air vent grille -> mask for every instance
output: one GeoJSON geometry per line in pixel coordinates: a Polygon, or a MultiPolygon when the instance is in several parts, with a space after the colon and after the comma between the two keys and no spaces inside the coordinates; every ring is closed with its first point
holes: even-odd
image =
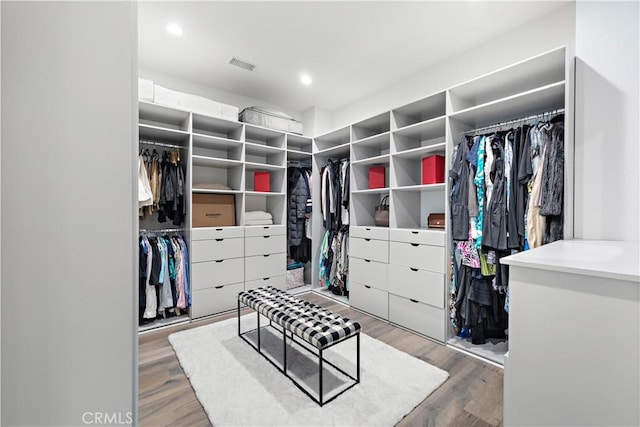
{"type": "Polygon", "coordinates": [[[249,71],[253,71],[256,67],[256,65],[250,63],[235,57],[233,57],[229,59],[228,63],[230,64],[246,70],[249,71]]]}

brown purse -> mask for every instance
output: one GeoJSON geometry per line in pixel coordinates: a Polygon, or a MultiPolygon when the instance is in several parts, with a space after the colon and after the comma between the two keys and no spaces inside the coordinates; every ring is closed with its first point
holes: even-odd
{"type": "Polygon", "coordinates": [[[374,216],[374,223],[376,226],[387,227],[389,226],[389,209],[388,196],[384,196],[379,205],[375,207],[374,216]]]}
{"type": "Polygon", "coordinates": [[[433,213],[428,215],[427,223],[429,228],[444,229],[445,227],[445,214],[443,213],[433,213]]]}

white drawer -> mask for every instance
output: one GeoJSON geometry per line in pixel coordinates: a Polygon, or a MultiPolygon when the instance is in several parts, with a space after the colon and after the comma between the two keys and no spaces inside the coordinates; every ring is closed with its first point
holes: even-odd
{"type": "Polygon", "coordinates": [[[384,319],[388,319],[388,292],[374,288],[368,285],[364,285],[350,280],[349,287],[349,302],[351,306],[372,314],[384,319]]]}
{"type": "Polygon", "coordinates": [[[223,260],[197,263],[193,263],[191,269],[191,286],[193,290],[212,288],[221,285],[244,282],[244,258],[233,258],[223,260]]]}
{"type": "Polygon", "coordinates": [[[446,235],[444,231],[436,230],[412,229],[401,229],[395,228],[390,230],[389,236],[389,240],[393,241],[413,243],[424,244],[436,246],[445,246],[446,235]]]}
{"type": "Polygon", "coordinates": [[[350,237],[349,248],[349,255],[357,258],[386,263],[388,262],[388,248],[389,242],[385,240],[378,240],[366,238],[356,238],[350,237]]]}
{"type": "Polygon", "coordinates": [[[411,299],[417,300],[423,303],[429,304],[439,308],[444,308],[445,303],[444,298],[445,291],[444,274],[410,268],[405,266],[389,265],[389,278],[388,291],[393,294],[411,299]]]}
{"type": "Polygon", "coordinates": [[[199,240],[207,240],[221,238],[235,238],[244,237],[244,231],[242,227],[193,227],[191,233],[191,237],[192,241],[199,240]]]}
{"type": "Polygon", "coordinates": [[[372,261],[365,260],[353,257],[350,257],[349,264],[349,279],[362,284],[370,285],[378,289],[386,291],[387,289],[387,272],[388,264],[372,261]]]}
{"type": "Polygon", "coordinates": [[[389,321],[430,337],[439,341],[444,342],[444,310],[412,300],[391,294],[389,294],[389,321]]]}
{"type": "Polygon", "coordinates": [[[245,237],[245,255],[248,256],[260,255],[286,252],[286,235],[265,235],[267,236],[249,237],[245,237]]]}
{"type": "Polygon", "coordinates": [[[270,235],[286,235],[286,227],[283,225],[266,225],[262,226],[245,226],[245,237],[252,237],[270,235]]]}
{"type": "Polygon", "coordinates": [[[244,290],[243,283],[237,283],[235,284],[221,285],[217,287],[206,289],[194,290],[192,296],[191,316],[195,318],[222,312],[233,309],[237,309],[237,294],[244,290]]]}
{"type": "Polygon", "coordinates": [[[389,242],[389,259],[390,264],[395,264],[444,274],[444,270],[445,260],[443,247],[415,244],[417,243],[389,242]]]}
{"type": "Polygon", "coordinates": [[[286,290],[286,276],[277,276],[261,279],[253,280],[245,282],[245,290],[253,289],[264,286],[272,286],[282,290],[286,290]]]}
{"type": "Polygon", "coordinates": [[[262,255],[247,257],[245,259],[245,280],[250,281],[275,276],[286,275],[286,253],[277,253],[279,254],[262,255]]]}
{"type": "Polygon", "coordinates": [[[218,239],[206,240],[200,240],[192,241],[191,248],[191,259],[194,263],[206,261],[213,261],[223,259],[244,257],[244,238],[216,238],[218,239]]]}
{"type": "Polygon", "coordinates": [[[355,226],[351,226],[349,229],[349,234],[351,237],[366,238],[381,240],[389,240],[389,231],[388,227],[379,227],[373,226],[369,227],[355,226]]]}

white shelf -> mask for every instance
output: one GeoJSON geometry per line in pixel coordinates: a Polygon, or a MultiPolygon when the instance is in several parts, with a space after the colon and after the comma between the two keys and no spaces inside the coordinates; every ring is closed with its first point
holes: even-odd
{"type": "Polygon", "coordinates": [[[352,190],[351,193],[354,194],[381,194],[390,192],[388,187],[383,187],[385,188],[368,189],[360,190],[352,190]]]}
{"type": "Polygon", "coordinates": [[[190,113],[186,111],[148,102],[140,101],[139,104],[139,121],[143,124],[162,124],[162,126],[175,130],[189,131],[189,121],[190,113]]]}
{"type": "Polygon", "coordinates": [[[287,155],[287,159],[290,160],[311,160],[312,156],[312,153],[308,152],[301,151],[289,149],[286,151],[287,155]]]}
{"type": "Polygon", "coordinates": [[[348,142],[343,144],[325,149],[314,153],[314,154],[318,156],[333,157],[348,157],[350,152],[350,143],[348,142]]]}
{"type": "Polygon", "coordinates": [[[437,143],[432,145],[428,145],[412,149],[400,151],[393,154],[393,158],[394,157],[413,159],[421,158],[428,154],[436,154],[445,153],[446,149],[446,141],[441,143],[437,143]]]}
{"type": "Polygon", "coordinates": [[[184,131],[144,124],[138,124],[139,138],[142,139],[147,139],[153,141],[162,141],[176,144],[180,143],[185,146],[188,145],[189,137],[190,133],[184,131]]]}
{"type": "Polygon", "coordinates": [[[351,141],[350,134],[350,127],[348,126],[327,133],[320,136],[314,138],[313,151],[315,153],[320,153],[326,150],[338,147],[347,144],[351,141]]]}
{"type": "Polygon", "coordinates": [[[446,112],[446,94],[444,91],[421,99],[406,105],[396,108],[392,110],[392,119],[395,125],[391,129],[398,129],[418,123],[427,121],[439,117],[444,116],[446,112]]]}
{"type": "Polygon", "coordinates": [[[227,169],[229,168],[238,167],[242,166],[243,162],[235,160],[216,158],[196,155],[192,155],[192,162],[194,166],[199,166],[221,168],[227,169]]]}
{"type": "Polygon", "coordinates": [[[394,131],[393,134],[423,141],[445,136],[445,125],[446,121],[445,116],[435,118],[407,126],[394,131]]]}
{"type": "Polygon", "coordinates": [[[258,155],[263,154],[267,154],[280,153],[284,151],[282,148],[278,147],[271,146],[253,143],[249,142],[245,142],[245,147],[246,153],[251,154],[256,154],[258,155]]]}
{"type": "Polygon", "coordinates": [[[472,128],[476,128],[499,123],[499,122],[528,116],[564,107],[565,93],[565,81],[559,81],[540,88],[538,88],[469,108],[450,115],[451,119],[456,119],[472,128]]]}
{"type": "Polygon", "coordinates": [[[390,131],[388,131],[383,133],[375,135],[362,139],[351,142],[354,147],[362,147],[389,148],[390,140],[390,131]]]}
{"type": "Polygon", "coordinates": [[[194,134],[201,134],[214,136],[239,141],[242,135],[242,130],[243,124],[239,122],[214,117],[210,117],[195,113],[194,112],[192,130],[194,134]]]}
{"type": "Polygon", "coordinates": [[[286,193],[276,192],[270,192],[250,191],[246,191],[245,194],[249,196],[264,196],[268,197],[279,196],[286,196],[286,193]]]}
{"type": "Polygon", "coordinates": [[[222,190],[206,188],[199,188],[195,187],[191,189],[192,193],[198,193],[219,194],[242,194],[243,192],[239,190],[222,190]]]}
{"type": "Polygon", "coordinates": [[[384,133],[389,132],[390,128],[390,112],[385,112],[383,113],[356,123],[351,126],[351,142],[369,138],[384,133]]]}
{"type": "Polygon", "coordinates": [[[226,149],[233,148],[242,147],[243,142],[236,140],[196,133],[193,133],[192,137],[193,145],[199,147],[205,148],[226,149]]]}
{"type": "Polygon", "coordinates": [[[429,184],[415,185],[394,187],[391,189],[395,192],[425,192],[440,191],[444,191],[446,186],[444,183],[439,183],[437,184],[429,184]]]}
{"type": "Polygon", "coordinates": [[[285,166],[267,164],[254,162],[245,162],[245,167],[247,171],[264,170],[280,171],[285,169],[285,166]]]}
{"type": "Polygon", "coordinates": [[[388,165],[390,161],[390,154],[384,154],[377,156],[368,158],[361,160],[355,160],[350,163],[355,166],[358,165],[388,165]]]}

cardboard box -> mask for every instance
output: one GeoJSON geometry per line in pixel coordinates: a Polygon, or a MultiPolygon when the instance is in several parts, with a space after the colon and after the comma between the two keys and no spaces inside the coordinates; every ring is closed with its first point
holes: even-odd
{"type": "Polygon", "coordinates": [[[270,192],[270,172],[266,171],[254,171],[254,191],[259,192],[270,192]]]}
{"type": "Polygon", "coordinates": [[[232,194],[201,194],[197,193],[192,195],[192,223],[193,227],[236,226],[235,213],[235,196],[232,194]]]}
{"type": "Polygon", "coordinates": [[[445,157],[438,155],[432,155],[422,159],[422,184],[429,184],[444,183],[444,173],[445,157]]]}
{"type": "Polygon", "coordinates": [[[369,189],[385,188],[385,166],[375,166],[369,168],[369,189]]]}

